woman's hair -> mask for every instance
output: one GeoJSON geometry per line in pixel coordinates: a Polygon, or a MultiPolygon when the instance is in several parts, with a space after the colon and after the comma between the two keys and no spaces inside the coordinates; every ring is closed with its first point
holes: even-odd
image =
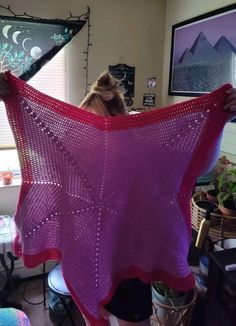
{"type": "Polygon", "coordinates": [[[80,107],[90,109],[94,112],[98,114],[102,112],[106,115],[115,116],[121,114],[126,114],[126,110],[122,92],[119,85],[119,80],[115,79],[110,73],[106,72],[99,76],[95,82],[91,87],[90,91],[80,105],[80,107]]]}

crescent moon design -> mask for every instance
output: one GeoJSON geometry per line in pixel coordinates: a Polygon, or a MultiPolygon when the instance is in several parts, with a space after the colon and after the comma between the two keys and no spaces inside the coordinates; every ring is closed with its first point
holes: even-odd
{"type": "Polygon", "coordinates": [[[33,40],[30,38],[25,38],[22,42],[22,46],[25,51],[27,51],[26,47],[25,46],[25,42],[28,40],[33,40]]]}
{"type": "Polygon", "coordinates": [[[5,38],[8,38],[8,30],[13,26],[9,25],[5,25],[2,30],[2,32],[5,38]]]}
{"type": "Polygon", "coordinates": [[[124,73],[124,77],[122,79],[118,79],[119,83],[120,82],[124,81],[126,77],[126,73],[124,73]]]}
{"type": "Polygon", "coordinates": [[[19,31],[17,31],[13,33],[12,37],[13,41],[17,44],[19,44],[17,41],[17,36],[22,33],[19,31]]]}

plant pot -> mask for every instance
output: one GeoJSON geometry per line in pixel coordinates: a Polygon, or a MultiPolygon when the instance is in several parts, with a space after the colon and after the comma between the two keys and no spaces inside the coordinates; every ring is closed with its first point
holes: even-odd
{"type": "Polygon", "coordinates": [[[160,293],[153,287],[152,288],[152,299],[158,321],[163,325],[167,326],[176,325],[180,322],[181,314],[177,309],[174,313],[169,311],[171,310],[170,309],[181,307],[186,305],[186,303],[188,296],[188,292],[184,292],[182,296],[174,298],[169,298],[164,296],[160,293]]]}
{"type": "Polygon", "coordinates": [[[201,208],[204,209],[208,210],[208,209],[212,208],[212,210],[214,210],[218,208],[218,207],[217,203],[206,200],[198,200],[197,202],[196,200],[196,205],[201,208]]]}
{"type": "Polygon", "coordinates": [[[13,172],[7,171],[1,173],[1,177],[3,181],[4,186],[5,185],[9,185],[13,183],[12,182],[14,176],[13,172]]]}
{"type": "Polygon", "coordinates": [[[228,200],[224,202],[224,206],[223,207],[220,203],[219,206],[220,211],[221,209],[222,215],[227,216],[236,217],[236,209],[235,205],[234,200],[228,200]]]}
{"type": "Polygon", "coordinates": [[[210,189],[212,190],[208,190],[206,193],[206,196],[208,200],[208,201],[218,203],[217,197],[218,193],[219,192],[214,189],[210,189]]]}

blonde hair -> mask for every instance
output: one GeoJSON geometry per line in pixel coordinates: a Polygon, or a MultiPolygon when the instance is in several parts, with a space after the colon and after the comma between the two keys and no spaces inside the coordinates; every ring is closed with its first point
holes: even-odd
{"type": "Polygon", "coordinates": [[[86,95],[85,99],[81,102],[80,107],[88,110],[92,112],[100,115],[111,116],[115,116],[121,114],[126,114],[126,109],[124,101],[123,95],[119,86],[119,81],[112,76],[109,72],[105,72],[99,76],[95,82],[91,87],[90,92],[86,95]]]}

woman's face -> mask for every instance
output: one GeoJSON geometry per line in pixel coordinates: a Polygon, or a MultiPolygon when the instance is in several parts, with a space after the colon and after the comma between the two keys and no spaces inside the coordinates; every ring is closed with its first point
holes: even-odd
{"type": "Polygon", "coordinates": [[[101,96],[102,98],[102,100],[107,101],[109,101],[113,99],[114,95],[112,91],[103,91],[101,96]]]}

